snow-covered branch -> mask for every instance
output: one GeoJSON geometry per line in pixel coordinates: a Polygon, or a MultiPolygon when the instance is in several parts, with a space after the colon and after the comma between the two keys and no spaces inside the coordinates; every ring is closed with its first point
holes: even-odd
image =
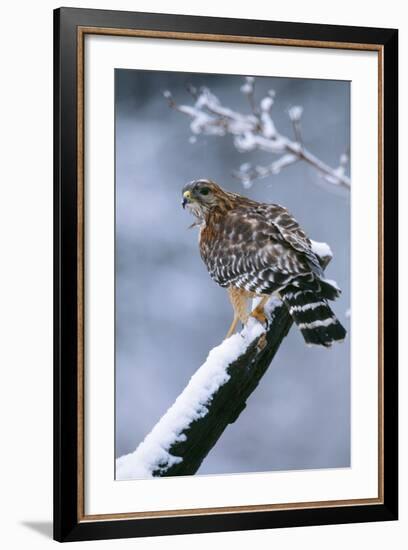
{"type": "MultiPolygon", "coordinates": [[[[116,479],[120,480],[194,474],[229,424],[235,422],[246,406],[247,400],[259,383],[272,361],[284,338],[292,325],[292,320],[286,307],[278,298],[272,297],[267,305],[266,311],[269,321],[267,329],[252,317],[241,332],[233,335],[211,350],[205,362],[192,377],[184,390],[135,451],[118,458],[116,462],[116,479]]],[[[313,243],[313,248],[324,268],[332,258],[330,248],[323,243],[313,243]]]]}
{"type": "Polygon", "coordinates": [[[232,421],[231,415],[234,411],[234,401],[226,401],[225,394],[230,392],[231,385],[236,380],[240,368],[245,376],[245,368],[239,366],[238,361],[250,354],[255,354],[258,339],[266,331],[254,318],[239,334],[233,335],[211,350],[205,362],[195,373],[184,390],[144,440],[133,453],[118,458],[116,465],[116,479],[145,478],[155,476],[183,475],[195,472],[214,443],[209,446],[209,442],[217,434],[217,439],[228,423],[232,421]],[[197,446],[205,449],[205,453],[197,453],[197,446]],[[227,409],[220,411],[227,404],[227,409]]]}
{"type": "Polygon", "coordinates": [[[275,94],[274,90],[269,90],[268,94],[257,104],[255,100],[255,77],[246,77],[240,91],[247,97],[251,110],[250,114],[243,114],[223,105],[219,99],[210,89],[203,87],[198,90],[190,85],[189,90],[194,101],[193,105],[179,105],[174,99],[170,91],[163,92],[165,97],[172,108],[186,115],[191,119],[190,126],[193,136],[200,134],[222,136],[231,135],[236,149],[241,152],[249,152],[255,150],[259,150],[279,156],[276,160],[266,166],[253,166],[249,163],[245,163],[232,173],[242,182],[245,187],[250,187],[255,179],[261,178],[279,173],[282,169],[299,160],[305,161],[316,169],[325,181],[333,186],[339,186],[350,189],[350,180],[345,171],[348,160],[348,155],[344,154],[340,156],[339,167],[332,168],[314,155],[304,147],[301,132],[301,119],[303,112],[303,108],[299,106],[293,106],[288,111],[288,115],[292,123],[294,134],[294,141],[278,132],[272,116],[275,94]]]}

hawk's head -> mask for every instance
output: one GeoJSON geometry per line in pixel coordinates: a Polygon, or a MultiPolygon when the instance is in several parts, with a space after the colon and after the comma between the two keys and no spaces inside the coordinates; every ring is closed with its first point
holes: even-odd
{"type": "Polygon", "coordinates": [[[230,194],[226,192],[213,181],[205,179],[198,179],[187,184],[183,187],[182,194],[183,198],[182,203],[183,208],[187,207],[196,217],[202,220],[210,210],[216,207],[225,208],[230,201],[229,196],[230,194]]]}

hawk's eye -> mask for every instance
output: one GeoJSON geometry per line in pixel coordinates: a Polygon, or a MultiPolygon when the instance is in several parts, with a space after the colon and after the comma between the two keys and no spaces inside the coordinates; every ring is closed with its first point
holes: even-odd
{"type": "Polygon", "coordinates": [[[202,187],[204,188],[200,189],[200,194],[204,195],[208,195],[210,191],[211,190],[207,187],[202,187]]]}

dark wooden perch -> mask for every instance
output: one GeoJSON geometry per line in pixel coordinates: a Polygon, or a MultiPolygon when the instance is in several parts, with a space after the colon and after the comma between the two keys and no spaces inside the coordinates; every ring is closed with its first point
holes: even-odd
{"type": "MultiPolygon", "coordinates": [[[[221,436],[228,425],[236,421],[246,406],[247,400],[256,388],[270,365],[283,340],[288,333],[293,323],[292,319],[283,303],[279,302],[272,311],[268,329],[252,342],[246,350],[233,362],[227,368],[227,372],[230,378],[213,393],[205,406],[208,411],[205,415],[191,422],[182,432],[182,440],[175,441],[167,449],[169,455],[183,459],[176,463],[158,463],[150,473],[156,477],[187,475],[195,474],[205,458],[221,436]]],[[[326,267],[332,256],[320,256],[322,266],[326,267]]]]}
{"type": "Polygon", "coordinates": [[[246,406],[246,401],[258,385],[261,379],[270,365],[282,341],[289,331],[293,322],[286,307],[282,304],[275,309],[267,332],[263,334],[252,343],[243,355],[242,355],[226,369],[231,378],[214,393],[211,401],[207,406],[208,414],[200,419],[193,421],[184,433],[186,437],[185,441],[175,443],[168,449],[171,455],[182,457],[182,462],[163,469],[159,468],[153,472],[153,476],[165,476],[188,475],[196,473],[202,462],[218,440],[228,425],[235,422],[246,406]]]}

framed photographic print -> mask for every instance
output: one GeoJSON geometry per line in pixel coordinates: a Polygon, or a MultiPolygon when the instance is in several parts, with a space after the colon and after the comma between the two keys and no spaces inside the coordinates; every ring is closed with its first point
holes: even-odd
{"type": "Polygon", "coordinates": [[[397,30],[62,8],[54,14],[55,210],[54,535],[57,541],[146,536],[397,519],[397,30]]]}

